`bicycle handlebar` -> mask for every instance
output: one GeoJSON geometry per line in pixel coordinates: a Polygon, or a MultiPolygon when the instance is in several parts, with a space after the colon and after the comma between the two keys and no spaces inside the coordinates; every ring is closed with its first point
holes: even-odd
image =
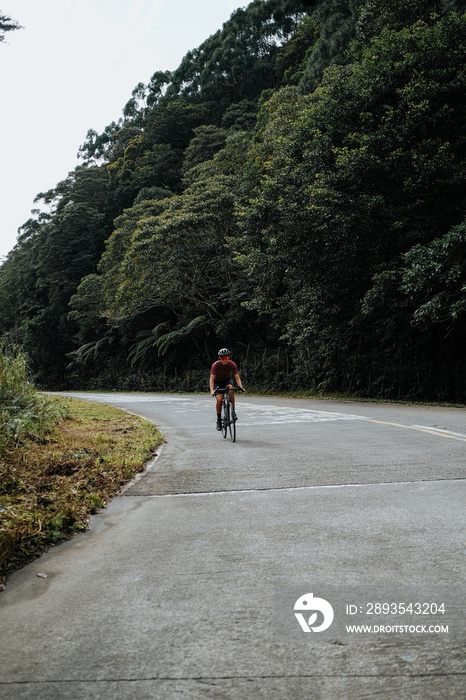
{"type": "Polygon", "coordinates": [[[219,394],[223,394],[230,391],[241,391],[244,395],[245,391],[245,390],[238,386],[233,386],[230,388],[219,388],[215,389],[214,394],[215,395],[219,394]]]}

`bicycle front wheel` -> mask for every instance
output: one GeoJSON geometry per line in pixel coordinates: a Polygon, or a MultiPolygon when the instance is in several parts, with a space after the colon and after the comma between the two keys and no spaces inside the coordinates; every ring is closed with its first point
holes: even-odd
{"type": "Polygon", "coordinates": [[[223,437],[226,438],[230,421],[230,404],[227,402],[225,402],[223,408],[223,426],[222,424],[223,432],[223,437]]]}
{"type": "Polygon", "coordinates": [[[229,427],[230,435],[232,442],[235,442],[236,438],[236,421],[234,417],[233,419],[233,415],[231,415],[231,419],[229,427]]]}

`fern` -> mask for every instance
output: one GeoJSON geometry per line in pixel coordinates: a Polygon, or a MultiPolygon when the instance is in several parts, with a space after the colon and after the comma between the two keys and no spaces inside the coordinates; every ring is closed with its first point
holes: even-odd
{"type": "Polygon", "coordinates": [[[158,351],[159,356],[162,357],[167,353],[169,349],[179,341],[190,335],[194,330],[203,326],[206,321],[206,317],[203,315],[195,318],[182,328],[163,335],[155,340],[155,345],[158,351]]]}
{"type": "Polygon", "coordinates": [[[137,334],[136,338],[143,338],[136,345],[132,347],[129,353],[129,358],[131,366],[132,367],[138,362],[143,359],[150,350],[156,346],[157,339],[160,337],[164,329],[168,328],[168,324],[166,323],[159,324],[153,329],[149,331],[142,331],[137,334]]]}

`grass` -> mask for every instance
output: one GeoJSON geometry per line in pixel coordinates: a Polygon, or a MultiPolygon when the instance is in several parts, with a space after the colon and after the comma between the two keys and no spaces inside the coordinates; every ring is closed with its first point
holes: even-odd
{"type": "Polygon", "coordinates": [[[6,575],[34,558],[53,545],[88,527],[90,516],[98,511],[144,468],[146,463],[156,454],[156,449],[163,441],[161,434],[152,423],[109,406],[71,399],[55,398],[59,412],[66,416],[43,437],[29,433],[13,445],[3,450],[0,456],[0,590],[4,585],[6,575]]]}
{"type": "Polygon", "coordinates": [[[28,377],[27,364],[27,359],[20,349],[16,347],[7,347],[0,342],[0,456],[13,445],[20,443],[25,436],[32,436],[39,437],[48,433],[65,414],[64,409],[59,403],[36,391],[28,377]]]}

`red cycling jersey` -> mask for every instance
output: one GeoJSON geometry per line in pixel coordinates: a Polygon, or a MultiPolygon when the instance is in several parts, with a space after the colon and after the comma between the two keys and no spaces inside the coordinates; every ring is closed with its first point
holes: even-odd
{"type": "Polygon", "coordinates": [[[238,374],[238,369],[237,364],[230,360],[225,365],[219,360],[212,364],[211,373],[215,378],[216,381],[223,381],[231,379],[234,375],[238,374]]]}

